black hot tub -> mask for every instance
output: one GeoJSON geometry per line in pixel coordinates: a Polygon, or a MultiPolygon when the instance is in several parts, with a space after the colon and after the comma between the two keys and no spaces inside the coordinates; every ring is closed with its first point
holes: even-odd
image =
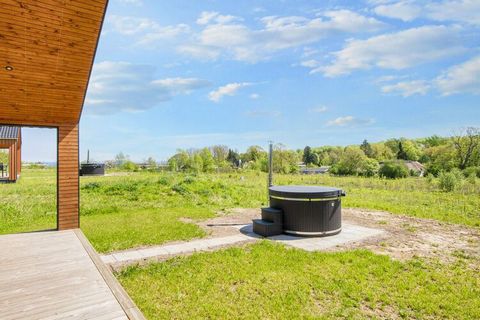
{"type": "Polygon", "coordinates": [[[346,194],[340,189],[330,187],[312,186],[273,186],[269,188],[270,203],[270,207],[283,210],[283,231],[286,233],[303,236],[325,236],[338,234],[341,230],[341,197],[346,194]]]}
{"type": "Polygon", "coordinates": [[[104,175],[105,173],[105,165],[102,163],[84,163],[82,164],[81,165],[80,172],[80,176],[99,175],[104,175]]]}

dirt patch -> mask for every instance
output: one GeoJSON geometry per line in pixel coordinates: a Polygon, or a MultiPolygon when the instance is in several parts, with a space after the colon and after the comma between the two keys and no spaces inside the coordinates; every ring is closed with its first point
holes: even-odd
{"type": "Polygon", "coordinates": [[[217,217],[207,220],[199,222],[196,224],[207,232],[209,238],[212,237],[220,237],[238,234],[238,229],[233,228],[239,225],[243,225],[251,223],[253,219],[259,218],[261,213],[259,209],[235,208],[225,211],[221,211],[217,213],[217,217]]]}
{"type": "MultiPolygon", "coordinates": [[[[382,230],[386,232],[379,236],[368,238],[363,241],[349,243],[335,247],[329,251],[359,248],[368,249],[376,253],[389,255],[393,258],[403,260],[410,259],[414,257],[435,258],[445,262],[455,261],[457,257],[469,258],[478,267],[480,259],[480,230],[466,226],[443,223],[438,221],[393,214],[386,212],[357,209],[343,209],[343,222],[382,230]]],[[[212,237],[216,237],[237,234],[239,229],[233,228],[234,225],[251,223],[251,220],[260,216],[260,209],[249,209],[238,208],[223,212],[219,212],[217,217],[197,223],[212,237]]]]}

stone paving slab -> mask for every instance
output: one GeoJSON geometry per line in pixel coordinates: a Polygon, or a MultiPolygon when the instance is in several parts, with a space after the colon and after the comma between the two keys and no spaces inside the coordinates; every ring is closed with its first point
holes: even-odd
{"type": "Polygon", "coordinates": [[[383,230],[364,227],[356,225],[343,223],[341,232],[337,235],[325,237],[299,237],[288,235],[280,235],[268,238],[290,246],[308,251],[316,251],[325,250],[340,245],[352,242],[361,241],[367,238],[380,235],[384,233],[383,230]]]}
{"type": "Polygon", "coordinates": [[[205,239],[201,239],[183,243],[139,249],[129,250],[115,253],[108,255],[104,255],[101,257],[104,263],[109,264],[121,263],[157,257],[164,257],[190,253],[200,251],[205,251],[210,250],[228,245],[232,245],[238,243],[255,240],[255,238],[240,233],[236,235],[224,237],[205,239]]]}
{"type": "MultiPolygon", "coordinates": [[[[172,256],[191,253],[199,251],[205,251],[217,249],[225,246],[232,245],[248,241],[256,241],[263,238],[253,232],[252,224],[233,226],[233,228],[240,230],[238,234],[230,236],[195,240],[189,242],[138,249],[124,251],[102,256],[102,260],[107,264],[123,263],[145,259],[172,256]]],[[[327,237],[301,237],[284,234],[267,238],[267,239],[285,244],[290,246],[308,251],[316,251],[325,250],[333,247],[351,242],[360,241],[370,237],[384,234],[383,230],[364,227],[351,224],[343,223],[342,232],[336,235],[327,237]]]]}

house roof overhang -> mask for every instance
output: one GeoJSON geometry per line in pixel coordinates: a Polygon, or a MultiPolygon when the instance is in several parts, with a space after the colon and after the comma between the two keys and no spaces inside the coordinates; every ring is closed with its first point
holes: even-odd
{"type": "Polygon", "coordinates": [[[55,126],[78,123],[82,110],[91,70],[108,0],[1,0],[0,12],[0,124],[36,125],[41,126],[55,126]]]}

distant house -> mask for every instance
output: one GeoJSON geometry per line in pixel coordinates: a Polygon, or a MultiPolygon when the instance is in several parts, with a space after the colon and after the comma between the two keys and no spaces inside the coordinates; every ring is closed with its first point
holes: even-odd
{"type": "Polygon", "coordinates": [[[424,166],[424,165],[417,161],[404,161],[404,163],[410,172],[412,172],[421,177],[425,175],[426,170],[424,166]]]}
{"type": "Polygon", "coordinates": [[[323,167],[313,168],[308,168],[306,167],[300,168],[300,173],[305,174],[324,174],[328,172],[330,168],[329,166],[321,166],[323,167]]]}
{"type": "Polygon", "coordinates": [[[21,135],[21,131],[20,127],[16,126],[0,126],[0,149],[4,149],[8,150],[8,163],[0,163],[0,180],[8,182],[15,182],[20,175],[21,171],[21,148],[22,142],[21,135]]]}

